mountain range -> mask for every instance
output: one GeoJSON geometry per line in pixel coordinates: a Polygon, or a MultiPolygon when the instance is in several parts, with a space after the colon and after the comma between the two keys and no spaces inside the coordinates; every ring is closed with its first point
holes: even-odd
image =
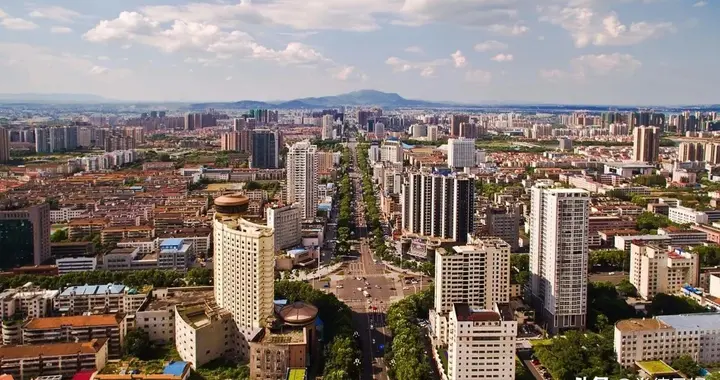
{"type": "Polygon", "coordinates": [[[334,96],[314,97],[301,98],[287,101],[269,102],[263,102],[248,100],[233,102],[203,103],[191,104],[189,108],[198,109],[216,108],[219,109],[250,109],[261,108],[284,109],[318,109],[342,106],[375,106],[385,108],[434,108],[453,107],[458,105],[454,103],[434,102],[406,99],[396,93],[389,93],[373,90],[361,90],[334,96]]]}

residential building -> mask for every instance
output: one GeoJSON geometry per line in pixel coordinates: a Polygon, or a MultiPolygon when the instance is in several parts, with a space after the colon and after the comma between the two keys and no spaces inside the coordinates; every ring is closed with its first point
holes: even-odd
{"type": "Polygon", "coordinates": [[[561,151],[571,151],[573,150],[572,141],[570,138],[566,137],[561,137],[558,139],[559,145],[558,149],[561,151]]]}
{"type": "Polygon", "coordinates": [[[324,115],[322,118],[322,125],[321,140],[330,140],[334,138],[334,124],[335,120],[333,115],[324,115]]]}
{"type": "Polygon", "coordinates": [[[431,312],[432,328],[435,337],[443,343],[447,343],[447,321],[448,315],[452,310],[454,304],[461,303],[484,309],[492,309],[495,303],[509,303],[510,269],[510,245],[498,238],[472,240],[469,245],[455,246],[448,250],[440,248],[435,250],[435,289],[434,308],[431,312]]]}
{"type": "Polygon", "coordinates": [[[10,345],[0,346],[0,373],[11,375],[17,380],[30,379],[40,379],[40,375],[44,377],[56,375],[60,378],[69,378],[82,371],[94,371],[103,369],[108,360],[108,339],[95,338],[88,341],[26,345],[10,345]]]}
{"type": "Polygon", "coordinates": [[[670,251],[662,247],[641,242],[636,242],[631,244],[630,282],[635,286],[640,297],[647,300],[652,298],[659,293],[673,294],[681,291],[684,285],[697,286],[699,277],[700,261],[699,255],[679,249],[670,251]]]}
{"type": "Polygon", "coordinates": [[[213,225],[214,235],[214,276],[215,298],[218,305],[231,313],[238,332],[236,339],[236,351],[240,356],[247,358],[249,347],[247,342],[252,332],[265,325],[266,318],[272,315],[274,291],[274,234],[272,228],[245,220],[242,216],[247,210],[249,201],[247,197],[240,195],[218,197],[215,201],[216,215],[213,225]]]}
{"type": "Polygon", "coordinates": [[[380,160],[386,162],[403,164],[403,149],[402,142],[398,140],[384,140],[380,149],[380,160]]]}
{"type": "Polygon", "coordinates": [[[197,305],[175,305],[175,343],[179,356],[185,361],[191,364],[196,369],[209,362],[224,356],[232,357],[234,349],[232,342],[234,337],[232,315],[227,310],[220,308],[212,301],[197,305]]]}
{"type": "Polygon", "coordinates": [[[296,143],[291,146],[286,158],[287,166],[287,185],[286,187],[288,204],[297,203],[301,211],[301,216],[303,220],[312,219],[317,215],[318,195],[318,164],[317,147],[306,140],[296,143]]]}
{"type": "Polygon", "coordinates": [[[460,123],[469,123],[470,121],[469,115],[450,115],[450,135],[454,137],[460,137],[460,123]]]}
{"type": "Polygon", "coordinates": [[[268,129],[256,129],[251,131],[252,145],[252,153],[250,166],[253,168],[264,169],[272,169],[279,168],[279,137],[278,132],[268,129]]]}
{"type": "Polygon", "coordinates": [[[18,288],[4,290],[0,295],[0,319],[5,320],[11,320],[15,317],[26,318],[36,318],[49,316],[53,310],[53,300],[58,294],[59,290],[46,290],[28,284],[18,288]]]}
{"type": "Polygon", "coordinates": [[[176,238],[162,240],[159,244],[159,251],[157,257],[157,267],[160,269],[167,269],[183,271],[187,270],[193,262],[194,254],[192,244],[185,243],[184,239],[176,238]]]}
{"type": "Polygon", "coordinates": [[[688,355],[696,362],[703,364],[709,364],[716,363],[720,349],[720,313],[701,313],[699,314],[667,315],[648,318],[622,320],[616,323],[614,334],[614,346],[618,361],[623,367],[630,368],[638,361],[657,360],[671,362],[681,356],[688,355]]]}
{"type": "Polygon", "coordinates": [[[3,258],[0,262],[0,269],[5,270],[21,266],[41,264],[50,258],[50,228],[49,207],[46,203],[15,210],[0,210],[0,246],[4,253],[3,258]]]}
{"type": "Polygon", "coordinates": [[[475,190],[474,185],[475,177],[461,173],[453,173],[447,174],[425,170],[419,172],[409,173],[406,181],[402,186],[401,198],[402,212],[402,227],[405,233],[419,234],[428,237],[432,237],[452,239],[458,242],[466,242],[468,233],[474,232],[474,198],[475,190]]]}
{"type": "Polygon", "coordinates": [[[267,226],[273,229],[275,238],[275,250],[283,250],[296,247],[301,244],[302,240],[301,227],[302,215],[302,211],[298,203],[285,206],[271,206],[266,209],[267,226]]]}
{"type": "Polygon", "coordinates": [[[213,286],[200,286],[196,287],[170,288],[157,288],[152,290],[147,300],[135,313],[135,327],[148,333],[151,342],[159,344],[163,344],[175,341],[175,306],[182,306],[199,305],[214,299],[214,291],[213,286]]]}
{"type": "Polygon", "coordinates": [[[476,161],[475,140],[468,138],[460,138],[456,139],[448,139],[448,167],[458,169],[475,167],[476,161]]]}
{"type": "Polygon", "coordinates": [[[133,314],[140,308],[147,298],[148,294],[119,284],[111,284],[109,285],[94,285],[72,286],[67,287],[61,291],[53,301],[54,307],[57,312],[68,316],[88,314],[114,314],[118,313],[133,314]]]}
{"type": "Polygon", "coordinates": [[[517,322],[513,319],[513,314],[507,304],[496,304],[490,309],[477,308],[465,303],[455,303],[449,317],[449,334],[447,356],[447,372],[446,376],[447,380],[474,379],[498,379],[515,380],[517,322]]]}
{"type": "Polygon", "coordinates": [[[76,316],[33,318],[22,326],[22,344],[31,345],[56,343],[63,342],[88,341],[92,339],[103,338],[108,339],[108,355],[110,359],[120,359],[122,352],[122,346],[126,332],[126,322],[123,315],[104,314],[106,315],[92,315],[76,316]]]}
{"type": "Polygon", "coordinates": [[[705,161],[705,142],[684,141],[680,143],[678,150],[678,160],[683,162],[690,161],[705,161]]]}
{"type": "Polygon", "coordinates": [[[531,291],[534,307],[546,325],[549,332],[555,334],[568,329],[584,329],[586,324],[587,305],[589,212],[589,193],[583,190],[546,188],[541,186],[532,187],[530,222],[530,253],[531,291]]]}
{"type": "Polygon", "coordinates": [[[239,132],[229,132],[221,134],[221,151],[242,151],[242,134],[239,132]]]}
{"type": "Polygon", "coordinates": [[[511,251],[515,251],[518,249],[519,241],[519,234],[520,216],[518,211],[511,207],[504,208],[498,207],[490,207],[485,212],[485,217],[484,221],[487,235],[497,237],[503,240],[510,245],[511,251]]]}
{"type": "Polygon", "coordinates": [[[702,211],[696,211],[695,209],[683,206],[679,206],[675,207],[669,207],[668,217],[672,222],[680,224],[707,224],[710,222],[708,214],[702,211]]]}
{"type": "Polygon", "coordinates": [[[639,162],[654,163],[658,161],[659,156],[661,131],[659,127],[639,126],[633,130],[633,160],[639,162]]]}

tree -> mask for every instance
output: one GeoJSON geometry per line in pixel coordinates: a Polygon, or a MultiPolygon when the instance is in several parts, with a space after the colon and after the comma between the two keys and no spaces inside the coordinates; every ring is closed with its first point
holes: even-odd
{"type": "Polygon", "coordinates": [[[537,347],[535,353],[538,358],[549,371],[553,379],[564,380],[573,380],[577,377],[593,378],[598,377],[606,377],[622,373],[622,369],[616,361],[612,337],[606,334],[585,333],[570,331],[562,337],[553,338],[552,344],[537,347]]]}
{"type": "Polygon", "coordinates": [[[687,314],[708,312],[707,310],[696,301],[690,298],[659,293],[660,294],[655,295],[647,311],[652,315],[664,315],[687,314]]]}
{"type": "Polygon", "coordinates": [[[654,230],[671,225],[671,221],[666,216],[649,212],[644,212],[636,218],[637,226],[638,230],[654,230]]]}
{"type": "Polygon", "coordinates": [[[637,295],[637,290],[633,284],[627,279],[625,278],[624,277],[616,287],[617,290],[620,294],[621,295],[625,297],[636,297],[637,295]]]}
{"type": "Polygon", "coordinates": [[[614,270],[623,270],[625,266],[626,260],[629,260],[629,254],[623,250],[596,250],[590,252],[589,258],[589,262],[591,269],[597,267],[614,270]]]}
{"type": "Polygon", "coordinates": [[[66,229],[59,229],[52,233],[51,238],[51,242],[62,242],[68,240],[68,233],[66,229]]]}
{"type": "Polygon", "coordinates": [[[135,329],[128,332],[125,337],[125,345],[124,349],[125,355],[136,357],[142,360],[148,360],[152,357],[153,349],[148,333],[141,329],[135,329]]]}
{"type": "Polygon", "coordinates": [[[635,312],[634,308],[628,305],[619,295],[614,285],[608,282],[600,282],[596,283],[590,282],[588,285],[588,316],[587,324],[589,329],[597,332],[601,332],[603,327],[600,322],[602,318],[605,318],[606,323],[611,325],[620,320],[635,317],[635,312]]]}
{"type": "Polygon", "coordinates": [[[692,377],[700,375],[701,371],[701,367],[688,355],[683,355],[672,361],[671,366],[672,367],[688,377],[692,377]]]}
{"type": "Polygon", "coordinates": [[[713,245],[711,246],[699,246],[692,249],[694,253],[699,254],[702,266],[713,266],[720,265],[720,247],[713,245]]]}
{"type": "Polygon", "coordinates": [[[161,153],[158,157],[161,162],[171,162],[172,160],[169,155],[170,154],[165,153],[161,153]]]}
{"type": "Polygon", "coordinates": [[[212,284],[213,277],[212,270],[205,268],[192,268],[187,272],[186,279],[189,285],[196,286],[207,286],[212,284]]]}

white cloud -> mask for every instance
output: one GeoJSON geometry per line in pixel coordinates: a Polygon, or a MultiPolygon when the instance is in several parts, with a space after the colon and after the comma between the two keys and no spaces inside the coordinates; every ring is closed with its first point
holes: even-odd
{"type": "Polygon", "coordinates": [[[93,66],[90,70],[90,73],[94,75],[99,75],[107,73],[109,70],[108,68],[95,65],[97,66],[93,66]]]}
{"type": "Polygon", "coordinates": [[[466,58],[460,50],[457,50],[455,53],[451,54],[452,59],[454,64],[456,68],[462,68],[466,66],[467,66],[467,60],[466,58]]]}
{"type": "Polygon", "coordinates": [[[358,71],[356,67],[352,66],[345,66],[338,68],[333,68],[329,70],[333,78],[342,81],[355,80],[359,80],[364,81],[368,79],[367,75],[358,71]]]}
{"type": "Polygon", "coordinates": [[[465,73],[465,79],[470,82],[485,84],[490,83],[492,79],[492,73],[482,70],[479,69],[475,70],[471,70],[465,73]]]}
{"type": "Polygon", "coordinates": [[[618,53],[611,54],[585,55],[574,58],[570,61],[570,70],[564,71],[559,69],[541,70],[538,72],[542,78],[548,80],[556,80],[568,78],[572,78],[578,80],[584,80],[590,77],[621,76],[631,75],[641,67],[642,63],[631,55],[618,53]]]}
{"type": "Polygon", "coordinates": [[[475,51],[482,52],[499,51],[508,49],[508,44],[494,40],[490,40],[477,44],[474,47],[475,51]]]}
{"type": "Polygon", "coordinates": [[[497,54],[497,55],[491,58],[491,60],[498,62],[509,62],[514,60],[514,58],[512,54],[497,54]]]}
{"type": "Polygon", "coordinates": [[[694,4],[693,3],[693,7],[703,7],[707,5],[709,3],[706,1],[699,1],[694,4]]]}
{"type": "Polygon", "coordinates": [[[417,46],[410,46],[406,48],[405,47],[404,51],[410,53],[420,54],[424,53],[424,51],[421,47],[417,46]]]}
{"type": "Polygon", "coordinates": [[[387,59],[385,63],[392,66],[394,72],[401,72],[418,71],[422,77],[430,77],[434,76],[437,67],[447,65],[451,61],[447,59],[439,59],[431,61],[419,62],[408,61],[397,57],[391,57],[387,59]]]}
{"type": "Polygon", "coordinates": [[[110,58],[106,56],[98,56],[97,59],[101,61],[106,61],[110,60],[110,58]]]}
{"type": "Polygon", "coordinates": [[[659,37],[665,34],[675,32],[675,26],[669,22],[636,22],[629,25],[623,24],[616,13],[612,12],[603,16],[596,13],[593,9],[586,7],[566,7],[551,6],[537,8],[542,15],[540,20],[559,26],[569,32],[573,39],[576,47],[581,48],[589,45],[604,46],[624,46],[637,44],[649,39],[659,37]]]}
{"type": "Polygon", "coordinates": [[[29,17],[35,18],[48,19],[60,22],[71,23],[77,18],[82,17],[82,16],[79,12],[58,6],[50,6],[38,8],[29,13],[29,17]]]}
{"type": "Polygon", "coordinates": [[[63,34],[72,33],[72,29],[68,27],[57,26],[50,28],[50,32],[54,34],[63,34]]]}
{"type": "Polygon", "coordinates": [[[7,17],[8,17],[10,16],[1,9],[0,10],[0,19],[7,17]]]}
{"type": "Polygon", "coordinates": [[[495,34],[507,36],[518,36],[524,34],[530,30],[527,26],[520,24],[509,25],[501,24],[492,24],[487,27],[488,31],[495,34]]]}
{"type": "Polygon", "coordinates": [[[475,27],[503,23],[508,23],[517,19],[518,13],[513,0],[455,0],[451,1],[443,0],[405,0],[401,10],[395,14],[400,19],[393,21],[396,24],[416,26],[436,22],[446,22],[458,25],[475,27]]]}
{"type": "Polygon", "coordinates": [[[32,30],[38,28],[38,25],[30,21],[21,18],[17,18],[7,17],[0,20],[0,25],[7,29],[20,31],[27,30],[32,30]]]}
{"type": "Polygon", "coordinates": [[[225,78],[226,81],[230,81],[234,78],[231,76],[229,76],[225,78]]]}

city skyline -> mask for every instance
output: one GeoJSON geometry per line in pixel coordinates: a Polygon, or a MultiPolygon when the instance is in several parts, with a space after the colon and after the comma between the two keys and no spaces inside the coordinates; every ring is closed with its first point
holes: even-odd
{"type": "Polygon", "coordinates": [[[0,87],[0,93],[88,93],[118,100],[195,102],[200,101],[276,100],[328,95],[369,88],[398,93],[409,99],[471,103],[506,102],[590,104],[708,104],[720,102],[712,96],[720,80],[712,71],[719,54],[707,49],[702,36],[717,35],[720,27],[710,21],[719,13],[716,5],[709,1],[545,0],[526,5],[513,0],[440,2],[436,1],[346,1],[338,2],[283,0],[228,2],[190,2],[173,0],[81,2],[66,7],[56,0],[42,0],[31,3],[3,4],[0,8],[0,64],[8,79],[0,87]],[[688,87],[691,91],[668,91],[688,87]]]}

